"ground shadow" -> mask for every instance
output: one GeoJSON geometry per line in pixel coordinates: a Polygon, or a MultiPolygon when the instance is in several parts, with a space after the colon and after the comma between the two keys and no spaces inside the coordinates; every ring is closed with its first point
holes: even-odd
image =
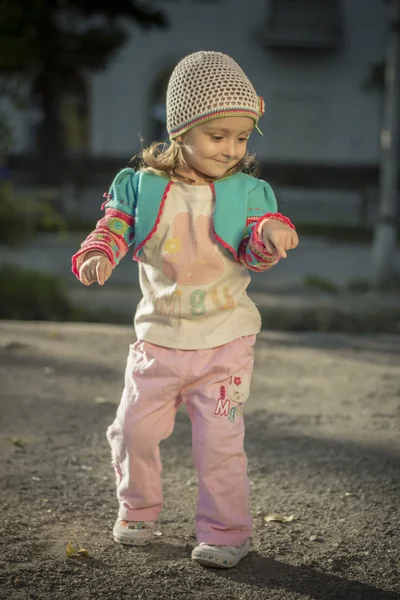
{"type": "Polygon", "coordinates": [[[400,600],[400,593],[386,591],[367,584],[342,578],[333,574],[325,573],[308,566],[295,566],[265,557],[255,552],[251,552],[237,568],[227,571],[214,570],[216,575],[241,583],[247,583],[266,590],[281,589],[299,594],[314,600],[400,600]],[[251,580],[249,583],[249,567],[251,571],[251,580]]]}

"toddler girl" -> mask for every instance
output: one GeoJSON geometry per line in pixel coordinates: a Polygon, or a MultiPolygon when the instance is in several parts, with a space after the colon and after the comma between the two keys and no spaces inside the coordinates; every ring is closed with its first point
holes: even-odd
{"type": "Polygon", "coordinates": [[[197,546],[192,553],[193,560],[207,566],[232,567],[248,552],[251,529],[247,460],[243,447],[244,436],[243,407],[249,395],[255,337],[262,327],[259,312],[246,293],[250,278],[249,269],[257,272],[269,269],[298,244],[297,234],[289,220],[277,212],[276,200],[269,184],[246,173],[255,158],[247,153],[247,142],[264,109],[263,102],[238,64],[228,56],[215,52],[197,52],[184,58],[172,72],[167,91],[167,127],[170,138],[170,145],[154,144],[142,153],[142,166],[137,170],[126,168],[117,174],[106,197],[104,216],[73,258],[73,271],[84,285],[103,284],[131,245],[139,265],[140,284],[143,295],[135,316],[136,343],[130,347],[125,376],[125,385],[115,420],[107,432],[116,479],[119,513],[113,529],[114,540],[123,544],[144,545],[152,540],[162,506],[161,468],[158,444],[172,433],[177,407],[185,402],[192,424],[193,457],[199,480],[199,490],[196,523],[197,546]]]}

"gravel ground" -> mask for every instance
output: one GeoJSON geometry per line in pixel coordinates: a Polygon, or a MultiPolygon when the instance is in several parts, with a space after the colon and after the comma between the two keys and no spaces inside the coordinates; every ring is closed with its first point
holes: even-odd
{"type": "Polygon", "coordinates": [[[121,389],[128,345],[134,341],[131,327],[102,325],[0,322],[0,373],[1,389],[0,440],[1,513],[0,598],[15,600],[36,599],[128,599],[165,600],[169,599],[400,600],[400,516],[399,503],[400,473],[400,336],[360,337],[329,334],[260,334],[256,349],[256,365],[251,398],[246,407],[247,444],[254,524],[251,553],[233,570],[206,569],[191,562],[190,555],[194,543],[194,518],[197,488],[190,447],[190,424],[184,409],[178,413],[175,432],[163,446],[165,508],[162,514],[161,532],[152,546],[136,549],[114,544],[110,533],[116,513],[115,487],[105,429],[113,420],[121,389]],[[265,523],[265,515],[277,512],[295,518],[290,523],[265,523]],[[67,542],[87,550],[90,556],[66,557],[67,542]]]}

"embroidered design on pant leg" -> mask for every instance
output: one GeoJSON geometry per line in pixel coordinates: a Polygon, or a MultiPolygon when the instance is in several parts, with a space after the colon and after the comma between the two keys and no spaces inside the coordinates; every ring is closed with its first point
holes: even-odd
{"type": "Polygon", "coordinates": [[[217,416],[223,416],[227,417],[229,413],[230,407],[230,400],[226,398],[226,393],[225,386],[221,386],[220,389],[220,397],[217,401],[216,406],[214,413],[217,416]]]}
{"type": "Polygon", "coordinates": [[[229,384],[227,391],[227,395],[231,402],[232,406],[229,415],[229,420],[234,423],[236,415],[239,417],[243,415],[243,406],[249,397],[250,389],[250,379],[248,375],[244,374],[236,374],[231,377],[230,386],[229,384]]]}

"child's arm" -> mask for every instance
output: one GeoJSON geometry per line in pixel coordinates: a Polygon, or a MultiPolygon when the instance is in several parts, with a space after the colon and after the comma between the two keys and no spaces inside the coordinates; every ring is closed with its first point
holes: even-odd
{"type": "Polygon", "coordinates": [[[298,240],[294,226],[288,218],[277,212],[277,202],[271,186],[266,182],[260,180],[254,190],[249,194],[248,211],[244,237],[239,249],[239,260],[251,270],[258,272],[267,270],[279,262],[282,257],[286,257],[286,251],[297,246],[298,240]]]}
{"type": "MultiPolygon", "coordinates": [[[[80,249],[72,258],[72,270],[83,283],[89,286],[90,282],[84,282],[80,272],[85,263],[91,260],[96,263],[100,261],[102,256],[108,260],[104,264],[105,275],[109,276],[111,272],[108,265],[108,262],[112,270],[120,261],[134,241],[134,227],[135,223],[134,214],[136,199],[136,195],[134,183],[135,172],[128,168],[120,172],[113,181],[108,194],[106,194],[107,200],[102,206],[106,210],[103,218],[99,220],[95,228],[81,245],[80,249]],[[97,257],[97,261],[92,260],[97,257]]],[[[93,265],[95,270],[98,265],[93,265]]]]}

